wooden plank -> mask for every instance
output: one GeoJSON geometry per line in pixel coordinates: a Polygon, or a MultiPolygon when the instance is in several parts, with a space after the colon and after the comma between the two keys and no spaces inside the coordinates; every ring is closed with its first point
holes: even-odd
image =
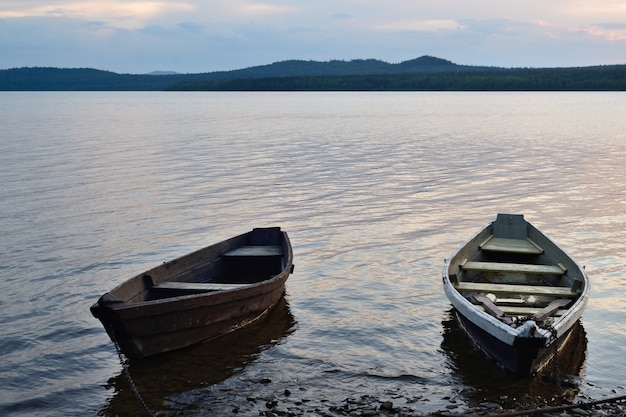
{"type": "MultiPolygon", "coordinates": [[[[542,309],[537,307],[515,306],[508,306],[498,305],[498,308],[504,313],[510,316],[531,316],[539,313],[542,309]]],[[[562,309],[558,309],[552,313],[552,316],[560,316],[564,314],[567,310],[562,309]]]]}
{"type": "Polygon", "coordinates": [[[561,297],[574,297],[579,294],[571,288],[567,287],[536,286],[532,285],[500,284],[466,282],[459,282],[454,284],[457,290],[461,292],[469,292],[492,293],[496,294],[503,293],[525,295],[535,295],[561,297]]]}
{"type": "Polygon", "coordinates": [[[224,256],[233,256],[231,257],[240,256],[278,256],[283,254],[281,246],[245,246],[232,250],[224,254],[224,256]]]}
{"type": "Polygon", "coordinates": [[[462,268],[466,270],[476,271],[493,272],[516,273],[531,274],[539,274],[562,275],[566,272],[561,266],[555,265],[522,264],[512,263],[486,262],[468,261],[461,265],[462,268]]]}
{"type": "Polygon", "coordinates": [[[552,302],[542,309],[534,314],[532,318],[538,321],[542,321],[551,316],[558,310],[565,307],[572,302],[568,299],[556,299],[552,301],[552,302]]]}
{"type": "Polygon", "coordinates": [[[237,284],[219,283],[197,282],[177,282],[173,281],[171,282],[164,282],[154,286],[153,289],[174,290],[199,291],[217,291],[230,290],[247,286],[251,284],[237,284]]]}
{"type": "Polygon", "coordinates": [[[524,239],[520,239],[498,238],[491,236],[480,245],[481,250],[496,252],[500,252],[524,254],[533,254],[537,255],[543,253],[543,249],[538,245],[528,238],[524,239]]]}
{"type": "Polygon", "coordinates": [[[474,299],[483,306],[486,312],[507,324],[511,324],[512,322],[511,318],[506,316],[506,314],[496,305],[488,298],[486,296],[478,295],[474,295],[474,299]]]}

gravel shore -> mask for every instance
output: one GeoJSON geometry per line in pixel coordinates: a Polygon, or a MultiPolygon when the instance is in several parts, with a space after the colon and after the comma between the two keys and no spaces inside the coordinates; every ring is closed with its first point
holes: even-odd
{"type": "MultiPolygon", "coordinates": [[[[317,417],[337,417],[342,416],[361,417],[454,417],[465,416],[474,417],[497,416],[540,416],[544,417],[593,416],[626,416],[626,399],[601,403],[594,403],[588,406],[583,403],[561,406],[545,406],[528,410],[520,409],[506,409],[495,403],[484,403],[471,410],[453,403],[442,410],[425,414],[419,412],[419,407],[411,405],[410,401],[404,401],[405,405],[396,405],[393,401],[364,395],[356,398],[348,398],[340,404],[324,401],[290,400],[288,395],[282,398],[264,399],[248,398],[251,404],[260,403],[265,409],[258,410],[258,414],[244,414],[268,417],[296,416],[317,417]]],[[[232,409],[233,415],[239,414],[242,410],[232,409]]]]}
{"type": "Polygon", "coordinates": [[[529,409],[514,401],[507,402],[505,399],[502,404],[486,402],[470,408],[451,399],[441,410],[425,413],[419,410],[423,404],[424,398],[409,398],[398,396],[390,398],[365,395],[349,397],[340,402],[328,400],[302,397],[303,392],[294,393],[286,389],[282,393],[269,396],[249,396],[237,399],[230,398],[231,406],[223,407],[230,402],[226,397],[219,399],[220,406],[204,408],[193,413],[194,416],[215,415],[275,417],[444,417],[466,416],[471,417],[505,417],[524,416],[565,417],[604,416],[609,417],[626,415],[626,396],[608,398],[601,400],[591,400],[560,405],[540,405],[529,409]]]}

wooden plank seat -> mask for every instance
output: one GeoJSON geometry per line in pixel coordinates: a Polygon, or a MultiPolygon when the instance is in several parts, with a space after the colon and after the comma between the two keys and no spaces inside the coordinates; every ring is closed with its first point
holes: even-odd
{"type": "Polygon", "coordinates": [[[507,306],[497,305],[497,301],[493,301],[485,296],[475,294],[474,299],[486,312],[507,324],[513,323],[512,316],[517,316],[532,317],[533,320],[539,321],[543,321],[552,316],[562,316],[566,311],[565,309],[572,301],[568,299],[556,299],[543,308],[522,306],[507,306]]]}
{"type": "Polygon", "coordinates": [[[283,254],[281,246],[272,246],[267,245],[263,246],[243,246],[225,253],[224,256],[230,257],[253,256],[279,256],[283,254]]]}
{"type": "Polygon", "coordinates": [[[497,238],[492,235],[479,245],[481,250],[493,252],[502,252],[522,254],[538,255],[543,253],[543,249],[529,238],[523,239],[497,238]]]}
{"type": "Polygon", "coordinates": [[[481,293],[508,294],[533,295],[559,297],[569,298],[578,296],[578,292],[569,287],[559,287],[539,285],[498,284],[490,283],[468,282],[459,282],[454,284],[455,288],[461,292],[476,292],[481,293]]]}
{"type": "Polygon", "coordinates": [[[169,282],[164,282],[154,286],[152,288],[160,290],[170,290],[193,291],[220,291],[236,289],[250,285],[251,284],[236,284],[222,283],[200,282],[181,282],[171,281],[169,282]]]}
{"type": "MultiPolygon", "coordinates": [[[[537,315],[544,309],[536,307],[512,306],[498,306],[505,314],[513,316],[532,316],[537,315]]],[[[560,316],[564,314],[567,310],[560,308],[553,311],[550,316],[560,316]]]]}
{"type": "Polygon", "coordinates": [[[532,274],[539,275],[563,275],[567,270],[561,265],[550,265],[528,264],[492,262],[468,261],[461,264],[461,268],[465,270],[472,271],[495,272],[532,274]]]}

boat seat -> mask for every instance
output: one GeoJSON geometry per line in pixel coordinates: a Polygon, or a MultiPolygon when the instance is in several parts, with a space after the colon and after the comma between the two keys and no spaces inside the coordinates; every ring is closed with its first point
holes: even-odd
{"type": "Polygon", "coordinates": [[[245,246],[237,248],[225,253],[224,256],[231,257],[235,257],[250,256],[254,257],[261,256],[279,256],[283,254],[282,247],[277,245],[275,246],[263,245],[265,246],[245,246]]]}
{"type": "MultiPolygon", "coordinates": [[[[538,308],[534,307],[527,307],[497,306],[499,313],[503,314],[506,316],[533,316],[535,320],[539,321],[543,321],[549,317],[559,317],[565,314],[565,312],[568,310],[560,308],[552,311],[549,315],[545,316],[540,313],[543,309],[538,308]]],[[[489,311],[482,303],[481,305],[482,309],[500,319],[503,316],[498,316],[498,311],[494,314],[489,312],[489,311]]]]}
{"type": "Polygon", "coordinates": [[[473,271],[494,272],[515,273],[542,275],[562,275],[566,272],[566,268],[560,264],[556,265],[521,264],[515,263],[489,262],[467,261],[461,264],[461,268],[465,270],[473,271]]]}
{"type": "MultiPolygon", "coordinates": [[[[544,309],[535,307],[515,306],[498,306],[505,314],[515,316],[539,316],[539,313],[547,307],[544,307],[544,309]]],[[[557,308],[557,309],[551,312],[550,316],[561,316],[567,311],[561,308],[557,308]]]]}
{"type": "Polygon", "coordinates": [[[235,289],[251,285],[249,284],[237,284],[221,283],[199,282],[182,282],[170,281],[168,282],[164,282],[154,286],[152,288],[156,289],[169,290],[200,291],[221,291],[235,289]]]}
{"type": "Polygon", "coordinates": [[[485,251],[524,254],[538,255],[543,253],[543,249],[529,238],[521,239],[498,238],[491,235],[484,242],[479,245],[480,249],[485,251]]]}
{"type": "Polygon", "coordinates": [[[455,288],[461,292],[475,292],[482,293],[532,295],[547,296],[570,298],[578,296],[578,292],[569,287],[559,287],[540,285],[526,285],[491,283],[465,282],[459,282],[454,284],[455,288]]]}
{"type": "Polygon", "coordinates": [[[482,309],[505,323],[512,324],[511,316],[519,316],[532,317],[533,320],[539,321],[543,321],[550,317],[557,316],[562,316],[566,311],[565,309],[572,301],[568,299],[555,299],[546,306],[542,308],[523,306],[508,306],[498,305],[497,300],[493,301],[486,296],[478,295],[472,297],[478,302],[482,309]]]}

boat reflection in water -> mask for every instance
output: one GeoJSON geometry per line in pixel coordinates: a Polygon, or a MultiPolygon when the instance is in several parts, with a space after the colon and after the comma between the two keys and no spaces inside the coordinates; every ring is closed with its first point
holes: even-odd
{"type": "MultiPolygon", "coordinates": [[[[164,401],[169,397],[217,384],[232,376],[255,360],[261,352],[278,344],[294,331],[295,321],[290,311],[286,297],[281,297],[279,303],[261,320],[236,331],[206,343],[176,351],[145,358],[129,360],[129,371],[138,390],[149,408],[153,411],[162,410],[164,401]]],[[[144,410],[134,395],[124,374],[120,372],[117,376],[110,379],[107,388],[114,390],[114,394],[107,405],[100,411],[99,415],[110,416],[127,416],[146,415],[144,410]]]]}
{"type": "Polygon", "coordinates": [[[516,406],[532,407],[543,404],[561,404],[561,398],[574,399],[578,393],[587,352],[587,343],[586,334],[579,320],[573,325],[567,342],[563,344],[556,362],[552,360],[541,372],[533,377],[516,376],[500,367],[493,361],[486,357],[468,337],[460,325],[457,311],[450,309],[445,315],[443,321],[443,340],[441,346],[449,361],[449,368],[458,379],[459,389],[466,398],[469,406],[475,406],[484,402],[494,402],[506,407],[514,400],[516,406]],[[561,382],[560,387],[557,381],[557,374],[561,382]],[[559,365],[556,373],[555,365],[559,365]]]}

